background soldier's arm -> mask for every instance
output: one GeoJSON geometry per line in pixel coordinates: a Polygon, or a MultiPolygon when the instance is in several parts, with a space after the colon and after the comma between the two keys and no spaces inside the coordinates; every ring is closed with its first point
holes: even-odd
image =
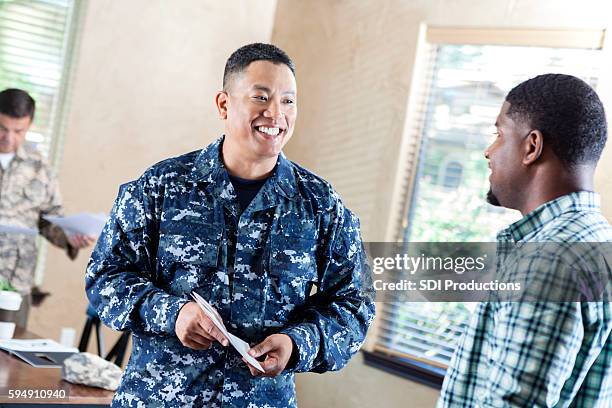
{"type": "Polygon", "coordinates": [[[51,243],[56,246],[65,249],[70,259],[75,259],[78,254],[78,249],[71,246],[65,233],[60,227],[51,223],[43,218],[46,215],[63,215],[63,209],[61,203],[61,196],[58,183],[53,175],[49,173],[45,191],[46,195],[44,203],[41,207],[39,215],[38,226],[39,233],[47,239],[51,243]]]}

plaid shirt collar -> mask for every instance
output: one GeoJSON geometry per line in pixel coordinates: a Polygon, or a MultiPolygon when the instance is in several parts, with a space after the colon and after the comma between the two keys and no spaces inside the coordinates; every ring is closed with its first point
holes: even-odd
{"type": "Polygon", "coordinates": [[[557,198],[541,205],[517,221],[498,233],[497,240],[501,242],[520,242],[527,241],[539,232],[544,226],[564,213],[581,211],[584,212],[601,212],[600,205],[601,200],[599,194],[589,191],[577,191],[557,198]]]}

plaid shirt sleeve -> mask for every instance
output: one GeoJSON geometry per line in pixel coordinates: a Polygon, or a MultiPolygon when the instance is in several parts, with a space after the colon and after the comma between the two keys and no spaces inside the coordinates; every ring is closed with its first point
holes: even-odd
{"type": "Polygon", "coordinates": [[[481,302],[472,317],[450,363],[438,403],[438,408],[511,407],[574,407],[607,408],[612,407],[612,302],[593,295],[602,288],[602,283],[612,282],[612,266],[606,249],[612,242],[612,228],[600,212],[599,197],[595,193],[582,191],[569,194],[548,202],[498,234],[497,267],[501,281],[522,282],[521,299],[510,302],[492,298],[490,302],[481,302]],[[594,243],[606,243],[603,247],[593,246],[594,243]],[[524,248],[514,253],[512,248],[524,248]]]}
{"type": "Polygon", "coordinates": [[[565,380],[569,378],[578,358],[583,359],[588,357],[580,354],[584,334],[581,304],[576,302],[504,302],[494,306],[493,315],[496,324],[491,335],[491,349],[489,374],[481,395],[477,396],[476,404],[481,407],[508,407],[519,406],[542,407],[554,406],[559,399],[565,380]]]}
{"type": "MultiPolygon", "coordinates": [[[[570,271],[572,262],[561,253],[553,254],[548,250],[521,257],[507,273],[522,282],[525,287],[520,301],[506,302],[490,302],[479,307],[464,340],[451,364],[448,381],[444,385],[441,400],[438,405],[444,407],[479,407],[483,408],[536,407],[556,407],[573,398],[589,373],[592,380],[595,373],[590,370],[595,360],[606,353],[606,339],[611,329],[610,319],[602,318],[610,315],[610,302],[563,302],[537,299],[549,299],[558,290],[571,290],[572,284],[570,271]]],[[[596,391],[593,398],[584,406],[596,406],[600,401],[596,391]]],[[[579,398],[589,398],[588,392],[579,398]]],[[[562,250],[563,246],[558,244],[557,249],[562,250]]],[[[603,383],[604,372],[601,377],[603,383]]]]}

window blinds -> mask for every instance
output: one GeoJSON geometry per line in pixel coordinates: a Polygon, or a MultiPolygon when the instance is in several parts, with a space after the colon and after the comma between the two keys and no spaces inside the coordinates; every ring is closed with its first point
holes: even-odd
{"type": "MultiPolygon", "coordinates": [[[[442,31],[438,30],[435,35],[428,35],[430,50],[424,54],[428,61],[424,65],[423,84],[412,84],[422,88],[416,106],[411,107],[420,119],[411,124],[405,135],[418,142],[409,151],[406,160],[414,165],[408,168],[402,197],[404,210],[401,224],[397,228],[404,241],[493,241],[497,231],[505,226],[512,217],[497,208],[485,208],[468,215],[471,221],[452,223],[465,215],[468,206],[461,203],[484,203],[484,194],[488,188],[486,164],[482,152],[488,144],[495,120],[505,96],[510,89],[524,80],[543,73],[563,73],[575,75],[596,86],[602,61],[601,51],[597,49],[581,49],[573,42],[566,48],[537,47],[502,45],[443,43],[442,31]],[[451,186],[444,182],[448,165],[459,162],[463,169],[451,186]]],[[[379,308],[373,349],[397,358],[408,358],[444,368],[448,365],[473,309],[474,304],[456,303],[420,303],[394,302],[390,299],[379,308]]],[[[597,44],[598,33],[589,33],[589,44],[597,44]]],[[[496,38],[490,35],[483,38],[496,38]]]]}
{"type": "Polygon", "coordinates": [[[73,0],[12,0],[0,2],[0,89],[19,88],[27,91],[36,100],[36,112],[34,122],[27,136],[27,140],[35,144],[44,156],[49,156],[52,148],[53,133],[57,125],[58,112],[61,107],[62,80],[65,69],[66,54],[69,47],[70,31],[74,4],[73,0]]]}

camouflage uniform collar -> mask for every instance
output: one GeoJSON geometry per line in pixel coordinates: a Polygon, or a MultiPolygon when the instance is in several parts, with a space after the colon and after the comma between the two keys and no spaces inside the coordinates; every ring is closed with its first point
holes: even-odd
{"type": "Polygon", "coordinates": [[[295,199],[297,196],[296,182],[295,175],[293,171],[293,163],[287,159],[282,151],[279,155],[275,172],[272,177],[274,177],[276,185],[279,187],[279,191],[289,199],[295,199]]]}
{"type": "MultiPolygon", "coordinates": [[[[194,181],[200,181],[210,183],[214,183],[225,177],[227,170],[222,161],[220,152],[225,135],[221,137],[203,149],[198,155],[193,166],[190,177],[194,181]]],[[[270,177],[275,187],[275,191],[290,199],[296,199],[297,195],[296,181],[293,169],[293,163],[281,152],[278,157],[277,164],[273,173],[270,177]]]]}
{"type": "Polygon", "coordinates": [[[15,152],[15,158],[17,158],[21,160],[26,160],[29,156],[23,145],[23,144],[19,146],[15,152]]]}

